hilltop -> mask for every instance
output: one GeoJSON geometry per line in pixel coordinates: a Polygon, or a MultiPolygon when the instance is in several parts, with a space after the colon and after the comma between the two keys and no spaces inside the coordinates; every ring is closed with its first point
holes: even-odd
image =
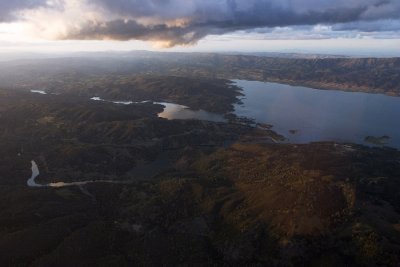
{"type": "Polygon", "coordinates": [[[86,78],[90,79],[105,75],[129,77],[133,75],[141,75],[145,74],[201,78],[239,79],[276,82],[307,86],[320,89],[327,89],[386,94],[396,96],[400,96],[400,58],[356,58],[334,57],[282,57],[193,53],[154,53],[141,51],[136,53],[119,53],[107,55],[101,53],[87,54],[78,54],[73,57],[36,59],[1,62],[0,65],[4,70],[0,77],[1,83],[5,86],[19,89],[37,87],[86,78]]]}

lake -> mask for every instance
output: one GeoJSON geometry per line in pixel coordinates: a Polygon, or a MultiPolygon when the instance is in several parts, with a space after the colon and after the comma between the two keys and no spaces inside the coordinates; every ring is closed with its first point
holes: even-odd
{"type": "Polygon", "coordinates": [[[177,120],[181,119],[182,120],[189,119],[210,121],[217,122],[226,122],[224,115],[205,111],[203,110],[193,110],[186,106],[173,103],[165,102],[155,102],[150,100],[137,102],[129,101],[115,101],[105,100],[99,97],[92,97],[91,100],[96,101],[106,102],[123,105],[139,104],[148,103],[158,104],[164,106],[164,110],[157,115],[161,118],[164,118],[170,120],[177,120]]]}
{"type": "MultiPolygon", "coordinates": [[[[239,80],[234,80],[235,84],[243,89],[244,96],[241,100],[243,104],[236,104],[234,113],[238,116],[250,118],[260,123],[273,124],[273,130],[285,136],[291,143],[307,143],[317,141],[327,141],[344,142],[373,145],[364,141],[367,136],[371,136],[370,141],[379,141],[379,137],[387,136],[391,139],[381,138],[390,147],[400,148],[400,97],[393,97],[384,95],[353,92],[346,92],[334,90],[321,90],[298,86],[264,82],[239,80]]],[[[170,119],[194,119],[221,122],[227,121],[223,115],[200,110],[192,110],[185,106],[167,102],[157,103],[165,106],[164,112],[159,113],[159,117],[170,119]]],[[[133,104],[138,102],[126,101],[116,101],[115,104],[133,104]]],[[[96,97],[91,100],[106,101],[96,97]]],[[[40,93],[43,91],[34,91],[40,93]]]]}
{"type": "Polygon", "coordinates": [[[169,120],[174,119],[191,119],[204,120],[218,122],[225,122],[226,120],[223,115],[205,111],[203,110],[192,110],[185,106],[172,103],[160,102],[155,102],[156,104],[160,104],[164,106],[165,107],[163,111],[164,112],[159,113],[158,115],[159,117],[169,119],[169,120]]]}
{"type": "Polygon", "coordinates": [[[256,119],[256,122],[272,124],[275,131],[287,137],[292,143],[306,143],[316,141],[326,141],[347,142],[365,144],[364,137],[371,136],[380,137],[386,135],[390,137],[387,143],[388,146],[400,148],[400,98],[376,94],[358,93],[329,90],[321,90],[298,86],[252,81],[234,80],[237,86],[243,88],[243,104],[235,105],[235,115],[256,119]]]}

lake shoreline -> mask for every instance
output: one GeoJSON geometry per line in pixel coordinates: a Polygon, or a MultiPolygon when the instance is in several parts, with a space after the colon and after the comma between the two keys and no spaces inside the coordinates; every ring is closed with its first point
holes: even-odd
{"type": "Polygon", "coordinates": [[[261,123],[273,125],[273,130],[284,135],[290,143],[299,143],[304,144],[312,142],[328,141],[344,143],[354,143],[364,145],[372,145],[364,139],[369,136],[391,136],[381,145],[400,149],[400,130],[396,126],[396,119],[393,114],[400,114],[400,98],[378,94],[374,94],[363,92],[354,92],[350,94],[342,90],[327,90],[287,84],[242,80],[234,80],[237,86],[242,88],[244,96],[241,100],[243,104],[235,106],[234,115],[240,118],[244,117],[252,119],[256,123],[261,123]]]}

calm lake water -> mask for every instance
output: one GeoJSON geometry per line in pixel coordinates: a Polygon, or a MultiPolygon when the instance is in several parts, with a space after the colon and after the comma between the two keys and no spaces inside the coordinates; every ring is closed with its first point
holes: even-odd
{"type": "Polygon", "coordinates": [[[364,140],[366,136],[374,136],[379,137],[385,135],[392,137],[386,145],[393,147],[400,148],[400,97],[393,97],[375,94],[357,93],[328,90],[320,90],[297,86],[252,81],[234,80],[236,84],[243,89],[244,96],[242,100],[243,104],[235,106],[235,115],[256,119],[256,122],[272,124],[274,130],[288,138],[291,143],[306,143],[314,141],[327,141],[348,142],[365,144],[364,140]],[[297,130],[293,135],[290,130],[297,130]]]}
{"type": "Polygon", "coordinates": [[[169,103],[163,102],[161,103],[156,103],[161,105],[166,106],[165,107],[164,111],[158,114],[159,117],[169,119],[191,119],[204,120],[218,122],[222,122],[226,121],[226,120],[223,115],[218,114],[209,112],[202,110],[192,110],[185,106],[172,103],[169,103]]]}
{"type": "Polygon", "coordinates": [[[141,104],[150,102],[155,104],[159,104],[164,106],[164,111],[158,114],[159,117],[171,120],[178,119],[190,119],[211,121],[218,122],[227,122],[223,115],[205,111],[203,110],[193,110],[186,106],[173,103],[163,102],[155,102],[150,100],[137,102],[129,101],[115,101],[105,100],[99,97],[92,97],[91,100],[96,101],[107,102],[122,105],[141,104]]]}
{"type": "MultiPolygon", "coordinates": [[[[254,81],[234,80],[237,86],[242,87],[244,96],[242,100],[243,104],[236,104],[234,113],[238,116],[250,118],[260,123],[273,124],[273,130],[285,136],[291,143],[307,143],[317,141],[326,141],[345,142],[372,145],[364,141],[367,136],[379,137],[386,136],[391,137],[385,144],[391,147],[400,148],[400,97],[392,97],[384,95],[326,90],[321,90],[298,86],[254,81]]],[[[202,110],[192,110],[185,106],[172,103],[155,103],[165,105],[164,111],[157,115],[162,118],[171,119],[194,119],[221,122],[227,121],[223,115],[213,113],[202,110]]],[[[137,102],[127,101],[113,102],[119,104],[132,104],[137,102]]],[[[96,97],[91,100],[106,101],[96,97]]],[[[43,91],[34,91],[41,94],[43,91]]]]}

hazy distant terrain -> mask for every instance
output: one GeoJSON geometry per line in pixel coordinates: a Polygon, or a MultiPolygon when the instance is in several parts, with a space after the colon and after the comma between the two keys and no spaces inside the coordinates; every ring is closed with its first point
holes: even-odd
{"type": "Polygon", "coordinates": [[[68,83],[78,80],[105,74],[112,75],[127,76],[141,74],[172,75],[186,77],[190,76],[209,78],[238,79],[279,82],[307,86],[322,89],[329,89],[387,94],[396,96],[400,95],[400,58],[356,58],[317,56],[283,56],[279,57],[261,56],[252,56],[191,53],[154,53],[143,51],[141,52],[125,52],[106,54],[100,53],[76,54],[75,57],[22,60],[4,62],[0,63],[3,71],[0,75],[0,81],[3,87],[25,88],[40,87],[44,88],[58,86],[57,82],[68,83]]]}

